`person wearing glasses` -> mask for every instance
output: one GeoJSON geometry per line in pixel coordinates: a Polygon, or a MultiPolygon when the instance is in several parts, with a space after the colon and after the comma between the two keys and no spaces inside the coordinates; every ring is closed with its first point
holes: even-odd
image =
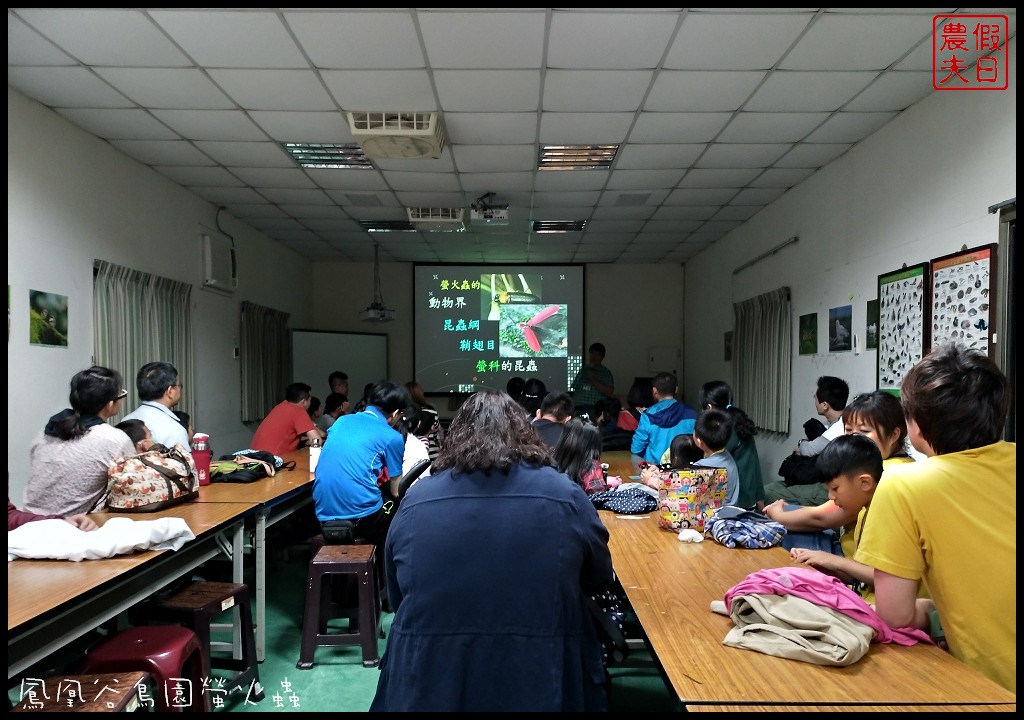
{"type": "Polygon", "coordinates": [[[169,363],[157,361],[145,364],[138,372],[136,379],[136,386],[141,404],[123,419],[138,419],[143,421],[150,430],[154,442],[171,448],[180,443],[187,451],[190,447],[188,433],[172,410],[181,402],[183,386],[180,382],[176,368],[169,363]]]}
{"type": "Polygon", "coordinates": [[[118,372],[104,367],[94,366],[74,375],[70,382],[69,407],[52,416],[30,446],[30,475],[25,492],[24,509],[35,514],[70,516],[102,510],[107,496],[107,468],[114,460],[135,453],[134,443],[126,434],[109,423],[109,419],[118,413],[122,401],[127,395],[118,372]]]}

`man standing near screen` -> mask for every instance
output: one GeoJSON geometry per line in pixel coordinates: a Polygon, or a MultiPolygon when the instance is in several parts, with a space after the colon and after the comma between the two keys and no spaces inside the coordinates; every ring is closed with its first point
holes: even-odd
{"type": "Polygon", "coordinates": [[[588,414],[592,419],[595,417],[594,406],[601,399],[614,397],[614,381],[612,372],[602,364],[606,353],[605,347],[602,343],[594,342],[588,349],[589,356],[588,361],[579,371],[572,385],[573,397],[577,415],[588,414]]]}

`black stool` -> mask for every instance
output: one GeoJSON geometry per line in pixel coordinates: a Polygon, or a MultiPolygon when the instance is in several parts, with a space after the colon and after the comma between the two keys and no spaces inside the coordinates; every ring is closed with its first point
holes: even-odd
{"type": "Polygon", "coordinates": [[[224,582],[197,581],[169,599],[157,602],[154,611],[157,618],[181,624],[193,630],[199,638],[211,668],[225,669],[236,673],[228,679],[223,689],[229,693],[236,689],[243,689],[251,700],[263,700],[264,692],[259,680],[259,669],[256,652],[248,585],[224,582]],[[213,657],[212,650],[211,627],[219,616],[237,608],[242,649],[241,658],[227,657],[213,657]]]}
{"type": "Polygon", "coordinates": [[[296,665],[297,669],[311,669],[316,648],[355,645],[361,645],[363,667],[375,667],[379,664],[378,637],[381,626],[380,608],[375,571],[375,546],[371,544],[347,544],[343,545],[321,545],[310,562],[302,630],[300,657],[296,665]],[[328,620],[346,617],[349,621],[348,630],[334,629],[328,631],[328,620]],[[339,592],[331,586],[338,575],[351,582],[339,592]]]}

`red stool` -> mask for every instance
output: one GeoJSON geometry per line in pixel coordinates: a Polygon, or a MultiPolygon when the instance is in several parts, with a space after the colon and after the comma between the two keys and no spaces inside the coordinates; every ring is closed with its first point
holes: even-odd
{"type": "Polygon", "coordinates": [[[370,544],[352,545],[322,545],[310,562],[301,640],[300,657],[296,665],[299,670],[312,668],[316,647],[331,646],[361,645],[364,667],[376,667],[379,661],[377,638],[380,628],[380,606],[377,592],[375,572],[375,546],[370,544]],[[357,588],[355,593],[346,592],[336,593],[332,590],[333,580],[339,575],[345,580],[353,580],[357,588]],[[328,632],[328,621],[335,618],[349,618],[349,631],[328,632]]]}
{"type": "Polygon", "coordinates": [[[128,628],[100,642],[87,651],[80,674],[93,674],[141,670],[152,674],[156,684],[157,712],[210,712],[210,706],[204,683],[209,682],[208,671],[201,641],[194,631],[175,625],[159,625],[128,628]]]}

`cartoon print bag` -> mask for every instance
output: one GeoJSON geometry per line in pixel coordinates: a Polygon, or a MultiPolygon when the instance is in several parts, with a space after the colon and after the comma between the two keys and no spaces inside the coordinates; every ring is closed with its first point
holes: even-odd
{"type": "Polygon", "coordinates": [[[146,452],[114,460],[108,468],[108,492],[105,509],[115,512],[152,512],[197,498],[199,485],[197,470],[190,452],[180,443],[171,448],[158,445],[146,452]]]}
{"type": "Polygon", "coordinates": [[[683,529],[694,529],[703,533],[706,521],[716,509],[725,505],[728,475],[724,468],[699,467],[692,466],[687,468],[660,470],[661,478],[657,516],[659,527],[677,532],[683,529]]]}

